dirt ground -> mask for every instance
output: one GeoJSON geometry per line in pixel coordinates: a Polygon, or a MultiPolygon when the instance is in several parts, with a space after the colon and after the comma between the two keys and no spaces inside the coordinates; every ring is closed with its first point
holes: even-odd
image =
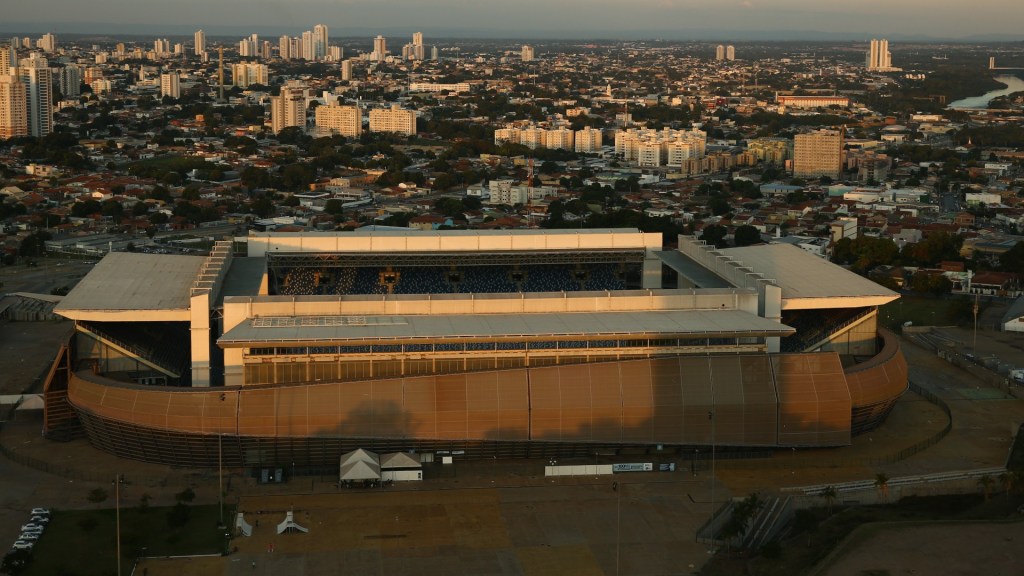
{"type": "Polygon", "coordinates": [[[213,560],[146,560],[139,566],[153,576],[176,576],[181,573],[221,575],[260,574],[322,575],[343,573],[440,575],[453,574],[495,575],[686,574],[696,570],[708,558],[705,546],[694,543],[693,534],[710,508],[704,488],[695,482],[622,482],[612,491],[609,480],[595,484],[566,486],[556,483],[540,486],[427,491],[343,490],[339,493],[302,496],[244,496],[239,505],[254,528],[252,537],[236,536],[231,545],[239,549],[220,561],[220,572],[213,560]],[[277,534],[275,526],[291,508],[297,522],[310,532],[277,534]]]}
{"type": "Polygon", "coordinates": [[[846,546],[829,566],[818,574],[825,576],[861,576],[868,574],[900,575],[905,574],[941,574],[947,576],[970,576],[981,574],[988,576],[1019,576],[1024,568],[1024,523],[984,523],[902,526],[869,525],[854,533],[846,546]]]}

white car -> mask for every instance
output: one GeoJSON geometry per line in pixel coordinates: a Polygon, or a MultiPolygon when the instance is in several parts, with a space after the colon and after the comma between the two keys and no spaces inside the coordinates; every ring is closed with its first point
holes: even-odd
{"type": "Polygon", "coordinates": [[[42,508],[36,507],[38,508],[33,508],[31,511],[31,515],[35,516],[38,515],[43,515],[47,516],[50,514],[50,510],[46,508],[42,508]]]}
{"type": "Polygon", "coordinates": [[[37,532],[35,531],[41,532],[46,528],[39,524],[28,523],[30,524],[23,525],[20,529],[24,532],[37,532]]]}
{"type": "Polygon", "coordinates": [[[30,541],[18,540],[13,544],[12,549],[17,550],[29,550],[34,547],[34,543],[30,541]]]}
{"type": "Polygon", "coordinates": [[[19,541],[28,542],[33,542],[39,539],[41,532],[23,532],[19,537],[19,541]]]}
{"type": "Polygon", "coordinates": [[[32,523],[46,525],[50,520],[49,516],[37,515],[33,515],[30,519],[31,524],[32,523]]]}

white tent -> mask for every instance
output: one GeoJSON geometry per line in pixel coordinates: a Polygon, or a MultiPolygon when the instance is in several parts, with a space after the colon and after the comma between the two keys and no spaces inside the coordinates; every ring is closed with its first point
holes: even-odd
{"type": "Polygon", "coordinates": [[[340,481],[379,480],[381,477],[381,470],[378,455],[372,452],[361,449],[357,449],[342,456],[340,460],[340,481]]]}
{"type": "Polygon", "coordinates": [[[409,454],[401,452],[382,455],[380,459],[381,474],[382,480],[403,481],[411,481],[422,480],[422,464],[418,459],[409,454]]]}
{"type": "Polygon", "coordinates": [[[308,529],[297,524],[294,520],[293,511],[288,511],[285,520],[278,524],[277,529],[277,534],[282,534],[286,532],[295,532],[308,533],[308,529]]]}

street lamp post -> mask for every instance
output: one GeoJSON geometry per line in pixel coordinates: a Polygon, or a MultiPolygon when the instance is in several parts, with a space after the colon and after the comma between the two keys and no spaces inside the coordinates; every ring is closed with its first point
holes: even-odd
{"type": "Polygon", "coordinates": [[[224,508],[223,471],[222,448],[222,440],[223,434],[219,432],[218,437],[218,485],[219,507],[220,526],[225,526],[224,513],[224,508]]]}
{"type": "Polygon", "coordinates": [[[121,475],[117,474],[115,477],[115,507],[116,529],[116,550],[117,576],[121,576],[121,550],[120,527],[120,508],[119,487],[121,483],[121,475]]]}

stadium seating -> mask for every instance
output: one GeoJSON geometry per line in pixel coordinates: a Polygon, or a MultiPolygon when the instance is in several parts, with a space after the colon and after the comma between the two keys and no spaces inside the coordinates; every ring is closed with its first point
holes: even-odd
{"type": "Polygon", "coordinates": [[[293,268],[274,274],[276,293],[286,295],[405,294],[486,293],[549,292],[592,290],[621,290],[626,288],[621,264],[538,264],[518,266],[417,266],[351,267],[319,269],[311,268],[293,268]]]}

